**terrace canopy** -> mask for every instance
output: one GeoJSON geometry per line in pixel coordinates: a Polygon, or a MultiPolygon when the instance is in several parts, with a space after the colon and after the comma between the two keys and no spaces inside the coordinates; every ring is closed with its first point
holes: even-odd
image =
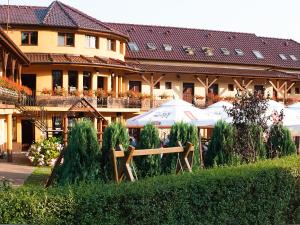
{"type": "Polygon", "coordinates": [[[198,127],[208,127],[212,126],[215,122],[214,118],[207,114],[206,111],[195,107],[191,104],[182,100],[176,99],[167,102],[163,104],[159,107],[153,109],[145,113],[132,118],[127,120],[126,124],[128,128],[140,128],[144,126],[149,123],[153,123],[160,128],[170,128],[174,123],[183,121],[184,122],[194,125],[198,127]]]}

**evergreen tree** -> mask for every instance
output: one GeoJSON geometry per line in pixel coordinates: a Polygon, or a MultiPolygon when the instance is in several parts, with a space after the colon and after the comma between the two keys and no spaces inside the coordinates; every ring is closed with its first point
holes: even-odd
{"type": "Polygon", "coordinates": [[[271,127],[267,144],[268,146],[268,156],[272,158],[275,157],[279,157],[289,155],[296,153],[296,146],[291,136],[290,132],[287,128],[282,126],[282,124],[276,124],[271,127]]]}
{"type": "Polygon", "coordinates": [[[57,175],[57,182],[61,184],[74,183],[81,181],[85,181],[94,180],[100,178],[100,165],[99,161],[100,153],[99,145],[98,144],[96,131],[91,121],[86,119],[77,122],[70,132],[68,139],[68,144],[67,148],[65,152],[63,164],[58,168],[57,175]]]}
{"type": "MultiPolygon", "coordinates": [[[[141,177],[147,177],[154,176],[160,174],[161,171],[160,166],[161,160],[161,156],[159,155],[151,155],[149,156],[144,156],[136,157],[134,161],[136,166],[137,166],[138,172],[138,176],[141,177]]],[[[142,149],[152,149],[160,147],[160,142],[158,129],[152,124],[146,124],[140,133],[140,139],[139,148],[142,149]]]]}
{"type": "Polygon", "coordinates": [[[230,165],[234,163],[234,159],[235,155],[233,150],[234,136],[234,129],[232,125],[227,123],[224,121],[218,121],[215,126],[213,130],[213,132],[211,140],[209,144],[207,153],[205,155],[205,165],[206,167],[210,167],[216,165],[230,165]]]}
{"type": "MultiPolygon", "coordinates": [[[[184,147],[188,143],[186,142],[191,142],[194,146],[194,165],[199,165],[199,142],[197,128],[194,126],[183,122],[179,122],[174,124],[171,128],[170,134],[169,137],[169,147],[176,147],[179,140],[184,147]]],[[[171,173],[176,167],[177,160],[178,156],[175,154],[167,154],[163,156],[162,161],[162,173],[171,173]]]]}
{"type": "Polygon", "coordinates": [[[124,150],[128,150],[127,149],[129,145],[129,136],[128,131],[124,126],[123,124],[119,123],[111,123],[105,130],[103,136],[103,141],[102,152],[101,163],[103,176],[106,181],[112,180],[113,176],[113,168],[111,164],[111,151],[112,149],[117,147],[119,144],[123,146],[124,150]]]}

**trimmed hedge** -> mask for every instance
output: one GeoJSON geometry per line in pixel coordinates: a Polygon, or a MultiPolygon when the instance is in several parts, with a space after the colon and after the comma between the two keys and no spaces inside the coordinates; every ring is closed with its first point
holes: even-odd
{"type": "Polygon", "coordinates": [[[191,174],[162,176],[147,179],[133,183],[124,183],[120,185],[95,183],[77,185],[61,187],[54,187],[47,189],[21,188],[14,190],[0,192],[0,223],[39,224],[147,224],[168,224],[172,225],[193,224],[217,225],[232,224],[261,224],[265,225],[270,224],[300,223],[296,220],[299,209],[299,189],[300,161],[300,157],[293,156],[274,160],[267,160],[255,164],[243,165],[236,167],[217,168],[205,170],[198,170],[191,174]]]}

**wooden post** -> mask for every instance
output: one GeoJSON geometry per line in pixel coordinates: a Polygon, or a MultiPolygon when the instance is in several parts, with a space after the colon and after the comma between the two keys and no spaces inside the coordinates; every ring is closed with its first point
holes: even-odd
{"type": "Polygon", "coordinates": [[[3,59],[3,63],[2,61],[3,65],[2,63],[3,67],[3,77],[6,77],[7,75],[7,66],[9,53],[8,53],[3,50],[2,52],[3,58],[2,56],[3,59]]]}
{"type": "Polygon", "coordinates": [[[7,160],[8,162],[12,162],[12,128],[13,130],[12,125],[12,114],[8,114],[6,115],[7,131],[7,139],[6,143],[7,153],[7,160]]]}
{"type": "Polygon", "coordinates": [[[18,64],[18,79],[17,81],[21,86],[22,84],[21,76],[22,72],[22,65],[20,64],[18,64]]]}
{"type": "Polygon", "coordinates": [[[153,78],[153,74],[151,74],[150,81],[150,108],[153,108],[154,102],[154,92],[153,94],[154,90],[154,85],[153,78]]]}
{"type": "Polygon", "coordinates": [[[118,98],[119,96],[119,85],[118,87],[119,81],[118,80],[119,76],[117,75],[115,75],[115,78],[114,85],[115,83],[114,87],[115,91],[114,89],[115,93],[115,97],[118,98]]]}
{"type": "Polygon", "coordinates": [[[14,81],[15,81],[15,71],[16,61],[17,60],[13,59],[11,61],[11,80],[14,81]]]}

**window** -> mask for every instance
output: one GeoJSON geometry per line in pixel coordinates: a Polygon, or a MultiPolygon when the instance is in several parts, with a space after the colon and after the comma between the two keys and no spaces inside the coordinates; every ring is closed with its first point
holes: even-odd
{"type": "Polygon", "coordinates": [[[116,51],[116,40],[111,39],[107,39],[107,50],[110,51],[116,51]]]}
{"type": "Polygon", "coordinates": [[[158,82],[154,85],[154,89],[160,89],[160,82],[158,82]]]}
{"type": "Polygon", "coordinates": [[[68,74],[68,81],[69,91],[71,92],[75,91],[78,87],[78,72],[76,71],[69,71],[68,74]]]}
{"type": "Polygon", "coordinates": [[[147,43],[147,46],[148,50],[156,50],[157,49],[155,44],[153,43],[147,43]]]}
{"type": "Polygon", "coordinates": [[[85,47],[88,48],[98,48],[98,38],[94,36],[92,36],[86,35],[85,38],[85,47]]]}
{"type": "Polygon", "coordinates": [[[172,46],[169,44],[163,44],[163,47],[165,51],[172,51],[172,46]]]}
{"type": "Polygon", "coordinates": [[[129,81],[129,90],[132,91],[139,92],[143,91],[141,90],[142,84],[141,86],[141,81],[129,81]]]}
{"type": "Polygon", "coordinates": [[[165,82],[165,89],[172,89],[172,82],[165,82]]]}
{"type": "Polygon", "coordinates": [[[211,93],[215,95],[218,95],[219,93],[219,89],[218,84],[212,84],[210,88],[209,89],[209,93],[211,93]]]}
{"type": "Polygon", "coordinates": [[[300,88],[299,87],[295,87],[295,94],[300,94],[300,88]]]}
{"type": "Polygon", "coordinates": [[[279,54],[279,57],[283,60],[287,60],[287,56],[286,58],[285,54],[279,54]]]}
{"type": "Polygon", "coordinates": [[[61,70],[53,70],[52,73],[52,88],[54,89],[58,89],[62,88],[63,80],[63,74],[61,70]]]}
{"type": "Polygon", "coordinates": [[[226,48],[221,48],[221,52],[225,55],[230,55],[230,51],[226,48]]]}
{"type": "Polygon", "coordinates": [[[256,50],[252,50],[253,54],[255,55],[257,59],[264,59],[264,57],[260,51],[256,50]]]}
{"type": "Polygon", "coordinates": [[[74,34],[72,33],[58,33],[58,45],[61,46],[74,46],[74,34]]]}
{"type": "Polygon", "coordinates": [[[89,90],[91,89],[92,77],[91,72],[85,71],[83,73],[83,90],[89,90]]]}
{"type": "Polygon", "coordinates": [[[204,52],[206,56],[213,56],[213,49],[209,47],[202,47],[202,51],[204,52]]]}
{"type": "Polygon", "coordinates": [[[125,54],[124,51],[124,43],[122,42],[120,42],[120,54],[125,54]]]}
{"type": "Polygon", "coordinates": [[[294,61],[298,61],[297,57],[294,55],[289,55],[292,60],[294,61]]]}
{"type": "Polygon", "coordinates": [[[187,53],[189,55],[194,55],[195,53],[195,49],[190,46],[182,46],[186,54],[187,53]]]}
{"type": "Polygon", "coordinates": [[[243,56],[244,54],[244,52],[240,49],[235,49],[236,54],[240,56],[243,56]]]}
{"type": "Polygon", "coordinates": [[[128,42],[129,49],[134,52],[138,52],[139,50],[139,49],[136,43],[134,42],[128,42]]]}
{"type": "Polygon", "coordinates": [[[104,77],[98,76],[97,79],[97,88],[100,89],[104,89],[104,77]]]}
{"type": "Polygon", "coordinates": [[[25,32],[21,32],[21,41],[22,45],[38,45],[38,32],[34,31],[29,32],[25,31],[27,32],[23,31],[25,32]]]}
{"type": "Polygon", "coordinates": [[[264,91],[264,86],[262,85],[254,85],[254,91],[261,93],[265,92],[264,91]]]}
{"type": "Polygon", "coordinates": [[[228,84],[228,91],[234,91],[234,85],[232,84],[228,84]]]}

